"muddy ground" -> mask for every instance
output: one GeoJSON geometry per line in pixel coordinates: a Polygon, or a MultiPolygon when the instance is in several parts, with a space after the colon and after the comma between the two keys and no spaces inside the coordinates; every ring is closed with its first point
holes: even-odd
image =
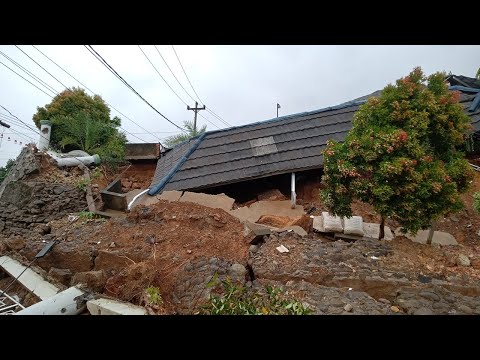
{"type": "MultiPolygon", "coordinates": [[[[49,279],[70,286],[79,282],[87,284],[93,291],[148,307],[150,314],[193,314],[205,302],[209,294],[206,284],[217,274],[233,278],[250,288],[260,290],[271,284],[283,287],[303,302],[316,314],[480,314],[480,236],[476,235],[480,228],[480,215],[472,210],[472,194],[480,188],[480,174],[476,173],[471,190],[462,196],[466,209],[439,221],[437,229],[453,234],[460,244],[455,246],[430,246],[414,243],[403,237],[397,237],[392,241],[363,240],[352,243],[332,240],[311,232],[305,238],[288,231],[266,236],[256,245],[251,246],[244,225],[225,211],[191,203],[162,201],[150,206],[138,206],[126,216],[113,219],[94,219],[69,217],[49,222],[50,233],[38,233],[24,239],[8,239],[0,237],[0,255],[8,254],[25,262],[30,261],[45,244],[53,239],[59,239],[52,252],[38,261],[38,265],[49,274],[49,279]],[[145,300],[145,289],[151,286],[159,288],[163,299],[162,305],[153,307],[145,300]],[[282,244],[290,251],[281,255],[276,248],[282,244]]],[[[311,182],[298,189],[298,201],[309,214],[319,215],[324,208],[318,197],[319,182],[311,182]]],[[[56,182],[76,182],[80,174],[68,173],[45,164],[44,169],[50,169],[36,176],[56,182]]],[[[370,205],[357,202],[353,206],[354,214],[363,216],[364,221],[377,223],[381,220],[370,205]]],[[[279,221],[278,226],[296,219],[266,217],[261,221],[268,223],[279,221]]],[[[282,194],[274,190],[266,197],[273,201],[283,199],[282,194]]],[[[108,182],[106,175],[93,182],[98,185],[108,182]]],[[[399,225],[387,219],[387,225],[395,229],[399,225]]],[[[19,286],[11,289],[26,298],[19,286]]],[[[7,280],[0,280],[0,289],[7,280]]]]}

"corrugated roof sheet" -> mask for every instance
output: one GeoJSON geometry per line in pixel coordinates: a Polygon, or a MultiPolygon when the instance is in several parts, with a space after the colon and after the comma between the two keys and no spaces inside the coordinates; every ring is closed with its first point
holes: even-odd
{"type": "MultiPolygon", "coordinates": [[[[323,158],[320,154],[329,139],[343,141],[351,127],[354,113],[358,110],[359,105],[372,95],[379,96],[378,90],[377,92],[337,106],[310,112],[302,113],[242,126],[215,131],[207,132],[203,140],[173,176],[161,190],[195,190],[279,174],[323,167],[323,158]]],[[[151,188],[159,183],[196,142],[196,138],[176,147],[159,160],[151,188]]],[[[468,110],[476,94],[462,93],[460,101],[471,118],[474,131],[480,130],[480,109],[470,113],[468,110]]]]}

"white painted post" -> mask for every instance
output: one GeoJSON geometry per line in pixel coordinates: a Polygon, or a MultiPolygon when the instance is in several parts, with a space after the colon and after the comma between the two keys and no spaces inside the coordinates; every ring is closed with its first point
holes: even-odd
{"type": "Polygon", "coordinates": [[[41,151],[45,151],[48,149],[49,145],[50,138],[51,132],[51,125],[50,121],[46,120],[41,120],[40,123],[41,125],[40,134],[38,146],[38,150],[41,151]]]}
{"type": "Polygon", "coordinates": [[[75,287],[71,287],[66,290],[55,295],[54,296],[26,308],[16,313],[16,315],[77,315],[84,311],[86,304],[80,308],[77,308],[77,303],[75,298],[84,294],[84,292],[75,287]]]}
{"type": "Polygon", "coordinates": [[[293,171],[291,174],[291,208],[294,209],[295,209],[296,205],[296,200],[295,183],[295,174],[293,171]]]}

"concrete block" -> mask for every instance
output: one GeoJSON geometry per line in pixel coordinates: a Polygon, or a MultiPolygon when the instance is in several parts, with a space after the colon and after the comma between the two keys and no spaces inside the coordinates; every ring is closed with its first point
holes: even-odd
{"type": "Polygon", "coordinates": [[[228,212],[232,209],[235,199],[229,197],[224,194],[214,195],[199,193],[190,192],[186,191],[180,199],[179,202],[190,202],[212,208],[219,208],[224,210],[228,212]]]}
{"type": "Polygon", "coordinates": [[[87,302],[87,308],[91,315],[147,315],[147,312],[145,308],[141,307],[128,303],[110,299],[100,298],[101,299],[91,300],[87,302]]]}
{"type": "MultiPolygon", "coordinates": [[[[380,224],[372,223],[363,223],[364,237],[368,238],[379,239],[380,231],[380,224]]],[[[394,236],[391,230],[388,226],[385,226],[384,229],[385,233],[384,236],[384,240],[393,240],[394,236]]]]}
{"type": "MultiPolygon", "coordinates": [[[[435,231],[432,240],[432,244],[434,243],[442,245],[458,245],[458,243],[453,235],[445,232],[439,231],[435,231]]],[[[396,234],[401,234],[413,241],[422,244],[426,244],[428,236],[429,230],[419,230],[416,236],[411,235],[410,233],[404,234],[400,231],[400,228],[396,229],[396,234]]]]}
{"type": "Polygon", "coordinates": [[[237,218],[242,222],[248,221],[254,223],[263,215],[269,215],[284,216],[294,218],[304,215],[304,210],[303,206],[297,205],[295,209],[291,209],[291,204],[290,200],[286,200],[282,201],[258,201],[254,203],[248,207],[242,207],[235,210],[229,211],[231,215],[237,218]]]}
{"type": "Polygon", "coordinates": [[[182,191],[170,190],[172,191],[164,191],[159,195],[157,195],[157,198],[161,200],[166,200],[171,202],[175,201],[179,201],[182,195],[182,191]]]}

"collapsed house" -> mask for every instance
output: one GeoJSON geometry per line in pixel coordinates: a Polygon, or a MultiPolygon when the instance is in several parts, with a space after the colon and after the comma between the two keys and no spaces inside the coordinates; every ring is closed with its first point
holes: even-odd
{"type": "MultiPolygon", "coordinates": [[[[325,147],[328,140],[343,141],[351,128],[354,114],[369,97],[380,95],[380,90],[369,95],[335,106],[281,117],[251,124],[207,132],[182,143],[167,151],[158,161],[155,173],[147,192],[151,196],[170,190],[219,193],[232,191],[232,185],[239,184],[248,185],[250,190],[260,184],[252,182],[257,179],[282,178],[284,183],[290,183],[291,202],[294,206],[296,195],[296,183],[299,175],[309,176],[320,173],[323,166],[323,157],[320,153],[325,147]]],[[[480,80],[452,75],[446,79],[450,84],[450,91],[461,91],[460,101],[471,121],[473,129],[470,139],[474,140],[480,135],[480,80]]]]}

